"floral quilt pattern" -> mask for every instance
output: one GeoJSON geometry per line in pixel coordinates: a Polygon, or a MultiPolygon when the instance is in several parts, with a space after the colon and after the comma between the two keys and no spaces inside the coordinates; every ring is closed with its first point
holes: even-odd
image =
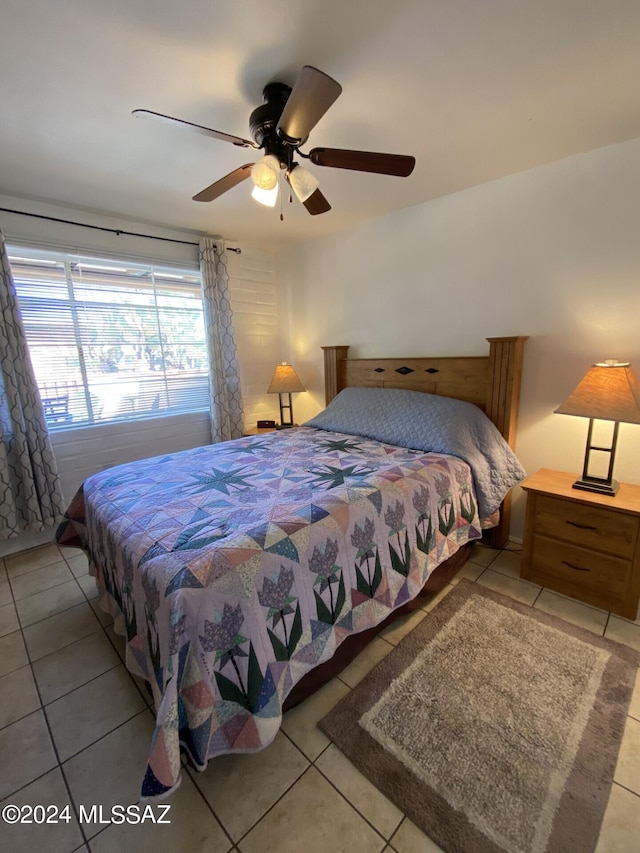
{"type": "Polygon", "coordinates": [[[309,670],[330,658],[345,636],[372,627],[419,592],[432,570],[466,542],[481,537],[481,528],[469,466],[459,458],[396,447],[349,435],[304,427],[190,450],[113,468],[89,478],[72,501],[57,541],[85,548],[100,589],[100,601],[127,639],[127,667],[152,685],[157,720],[141,795],[146,799],[166,795],[179,784],[181,746],[200,770],[217,754],[258,751],[274,740],[281,723],[283,702],[295,683],[309,670]]]}

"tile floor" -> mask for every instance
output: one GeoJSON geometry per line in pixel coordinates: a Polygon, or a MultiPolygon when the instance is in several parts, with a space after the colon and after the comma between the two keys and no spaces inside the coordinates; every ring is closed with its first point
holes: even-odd
{"type": "MultiPolygon", "coordinates": [[[[185,770],[181,787],[170,800],[170,825],[99,824],[96,819],[79,824],[76,809],[101,804],[105,816],[113,804],[135,804],[154,722],[144,689],[122,665],[123,644],[95,603],[95,586],[81,552],[51,545],[0,560],[0,804],[71,806],[69,822],[1,827],[0,848],[11,853],[38,850],[54,853],[161,850],[165,853],[230,852],[374,853],[436,853],[439,849],[344,758],[315,725],[437,602],[391,625],[340,675],[302,705],[287,713],[280,734],[269,748],[259,754],[227,756],[212,760],[204,774],[185,770]]],[[[477,545],[472,558],[454,580],[465,577],[593,631],[640,649],[640,621],[630,622],[523,581],[519,577],[520,554],[515,546],[498,553],[477,545]]],[[[637,681],[597,853],[636,853],[640,848],[640,685],[637,681]]]]}

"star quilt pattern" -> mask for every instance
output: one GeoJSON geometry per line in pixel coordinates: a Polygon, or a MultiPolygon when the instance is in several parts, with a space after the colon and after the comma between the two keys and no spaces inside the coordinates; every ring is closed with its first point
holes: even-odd
{"type": "Polygon", "coordinates": [[[214,755],[261,750],[274,739],[282,721],[282,704],[295,683],[314,667],[329,659],[345,637],[376,625],[419,592],[433,569],[467,542],[482,536],[470,467],[459,458],[398,447],[343,433],[303,427],[194,449],[112,468],[89,478],[72,501],[57,535],[59,543],[84,547],[97,580],[101,606],[114,617],[116,630],[125,634],[127,667],[150,684],[156,708],[156,726],[142,788],[143,800],[166,796],[179,784],[181,748],[201,770],[214,755]]]}

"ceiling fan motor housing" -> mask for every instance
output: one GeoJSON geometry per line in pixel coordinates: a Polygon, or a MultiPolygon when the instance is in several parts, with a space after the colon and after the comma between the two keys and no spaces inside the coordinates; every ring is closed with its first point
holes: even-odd
{"type": "Polygon", "coordinates": [[[252,139],[268,154],[276,155],[285,169],[290,165],[290,149],[277,133],[277,126],[292,89],[286,84],[278,82],[273,82],[266,85],[263,90],[263,96],[265,103],[254,109],[250,116],[249,123],[252,139]]]}

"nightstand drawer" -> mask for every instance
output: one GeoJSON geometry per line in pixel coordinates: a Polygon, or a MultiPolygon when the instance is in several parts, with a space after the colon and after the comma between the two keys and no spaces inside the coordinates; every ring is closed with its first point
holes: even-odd
{"type": "Polygon", "coordinates": [[[521,484],[527,493],[527,511],[524,534],[521,576],[530,581],[632,620],[636,618],[640,596],[640,486],[621,483],[615,498],[574,489],[575,474],[542,469],[521,484]]]}
{"type": "Polygon", "coordinates": [[[534,533],[555,538],[587,548],[592,548],[624,558],[631,559],[634,555],[638,530],[638,518],[600,507],[587,505],[539,494],[536,499],[536,513],[534,525],[534,533]]]}
{"type": "Polygon", "coordinates": [[[595,552],[591,550],[549,539],[543,536],[534,535],[531,559],[528,576],[532,579],[570,595],[580,598],[583,590],[603,593],[608,597],[623,601],[627,592],[632,569],[632,562],[595,552]]]}

